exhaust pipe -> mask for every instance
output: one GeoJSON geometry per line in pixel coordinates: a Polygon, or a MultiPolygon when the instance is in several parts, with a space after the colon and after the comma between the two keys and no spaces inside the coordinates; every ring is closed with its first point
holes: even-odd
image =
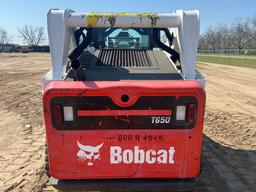
{"type": "Polygon", "coordinates": [[[85,81],[85,77],[84,73],[83,68],[80,63],[78,59],[74,59],[76,60],[72,60],[71,63],[72,71],[73,69],[74,79],[76,81],[85,81]]]}

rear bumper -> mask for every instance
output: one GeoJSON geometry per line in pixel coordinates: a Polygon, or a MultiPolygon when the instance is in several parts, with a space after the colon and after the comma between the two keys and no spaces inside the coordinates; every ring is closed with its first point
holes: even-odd
{"type": "Polygon", "coordinates": [[[120,179],[98,180],[56,180],[51,177],[50,181],[52,180],[51,184],[57,189],[63,191],[148,191],[146,192],[153,191],[190,191],[199,188],[197,184],[197,179],[120,179]]]}

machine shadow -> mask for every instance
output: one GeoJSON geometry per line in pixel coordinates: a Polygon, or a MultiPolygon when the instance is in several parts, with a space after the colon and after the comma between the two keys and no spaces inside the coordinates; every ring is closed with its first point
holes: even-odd
{"type": "MultiPolygon", "coordinates": [[[[204,133],[203,138],[202,168],[200,175],[196,180],[195,190],[191,190],[194,192],[213,192],[211,191],[225,192],[234,191],[234,189],[242,189],[237,191],[252,191],[256,186],[255,176],[256,168],[255,164],[256,158],[256,150],[248,150],[236,149],[229,146],[226,146],[215,141],[206,135],[204,133]]],[[[74,184],[73,182],[60,186],[55,186],[54,188],[60,191],[86,191],[86,181],[79,181],[74,184]]],[[[97,183],[97,181],[90,180],[88,184],[93,182],[97,189],[100,188],[98,191],[108,191],[108,187],[115,184],[115,182],[111,183],[97,183]]],[[[170,191],[163,188],[159,187],[159,190],[155,188],[143,190],[143,187],[136,191],[170,191]]],[[[129,191],[131,190],[124,189],[123,191],[129,191]]]]}
{"type": "Polygon", "coordinates": [[[198,184],[199,182],[200,190],[197,191],[233,191],[232,186],[233,186],[232,182],[236,182],[243,192],[243,189],[249,191],[256,187],[256,183],[255,176],[256,168],[255,164],[256,160],[256,150],[246,150],[233,148],[229,146],[224,145],[215,141],[206,135],[204,133],[203,138],[203,149],[202,168],[198,184]]]}

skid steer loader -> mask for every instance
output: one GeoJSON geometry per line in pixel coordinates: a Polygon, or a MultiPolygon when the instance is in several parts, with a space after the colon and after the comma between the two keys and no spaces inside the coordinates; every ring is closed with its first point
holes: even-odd
{"type": "Polygon", "coordinates": [[[199,31],[199,12],[195,10],[189,11],[179,10],[173,13],[163,14],[131,13],[76,13],[71,10],[65,10],[51,9],[48,13],[48,29],[52,63],[52,69],[43,77],[43,102],[47,144],[47,168],[51,177],[50,181],[58,188],[106,191],[166,191],[189,190],[193,189],[195,180],[200,173],[203,123],[205,105],[204,76],[195,68],[199,31]]]}

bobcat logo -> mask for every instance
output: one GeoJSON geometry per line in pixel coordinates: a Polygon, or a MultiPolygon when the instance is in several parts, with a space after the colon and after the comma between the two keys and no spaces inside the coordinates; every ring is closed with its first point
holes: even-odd
{"type": "Polygon", "coordinates": [[[100,153],[99,151],[101,147],[102,147],[104,143],[101,144],[95,147],[93,146],[83,145],[81,144],[77,141],[78,146],[80,149],[78,153],[77,152],[78,160],[81,162],[85,162],[83,161],[88,160],[90,161],[86,164],[89,166],[93,166],[94,163],[96,159],[100,159],[100,153]]]}

